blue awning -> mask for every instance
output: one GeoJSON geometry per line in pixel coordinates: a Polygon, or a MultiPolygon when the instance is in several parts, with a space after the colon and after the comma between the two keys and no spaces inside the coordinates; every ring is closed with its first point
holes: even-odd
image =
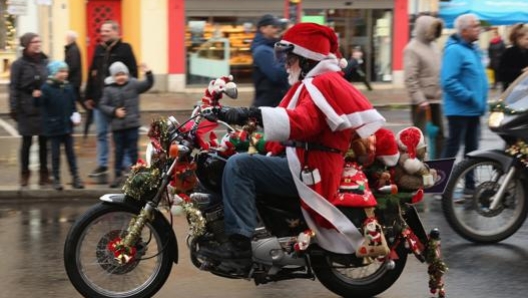
{"type": "Polygon", "coordinates": [[[453,27],[454,20],[461,14],[472,13],[478,16],[481,21],[485,21],[492,25],[509,25],[517,23],[528,23],[528,0],[452,0],[449,2],[440,2],[439,17],[444,20],[446,27],[453,27]]]}

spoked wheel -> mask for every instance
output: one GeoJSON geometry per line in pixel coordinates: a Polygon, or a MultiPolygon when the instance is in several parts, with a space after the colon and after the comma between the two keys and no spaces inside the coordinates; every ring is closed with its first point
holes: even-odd
{"type": "Polygon", "coordinates": [[[139,209],[130,206],[106,204],[102,203],[93,207],[78,220],[72,227],[66,239],[64,254],[65,267],[69,278],[76,289],[85,297],[150,297],[158,291],[169,276],[173,262],[173,247],[168,247],[166,238],[161,232],[163,223],[162,219],[158,217],[144,227],[135,245],[129,249],[123,249],[120,245],[127,234],[126,230],[131,220],[139,213],[139,209]]]}
{"type": "Polygon", "coordinates": [[[472,158],[460,162],[453,172],[443,197],[442,203],[443,211],[450,226],[461,236],[470,241],[478,243],[494,243],[504,240],[516,232],[523,224],[527,216],[528,208],[526,201],[527,188],[522,181],[514,178],[506,187],[505,194],[496,209],[490,209],[492,200],[504,181],[505,174],[500,163],[492,160],[472,158]]]}
{"type": "Polygon", "coordinates": [[[374,262],[365,266],[345,268],[342,261],[337,257],[329,255],[325,256],[312,256],[312,262],[313,270],[320,282],[328,289],[338,295],[345,297],[363,298],[375,296],[385,291],[395,283],[403,271],[406,264],[408,253],[401,245],[398,249],[399,259],[393,261],[383,261],[374,260],[374,262]]]}

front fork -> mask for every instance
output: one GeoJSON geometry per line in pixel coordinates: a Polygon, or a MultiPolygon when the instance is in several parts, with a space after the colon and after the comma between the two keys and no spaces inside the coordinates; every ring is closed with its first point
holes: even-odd
{"type": "Polygon", "coordinates": [[[494,210],[498,208],[500,203],[501,202],[504,195],[505,191],[512,179],[515,175],[517,171],[515,166],[511,166],[513,167],[510,167],[506,175],[504,180],[500,185],[499,189],[495,195],[491,198],[490,210],[494,210]]]}

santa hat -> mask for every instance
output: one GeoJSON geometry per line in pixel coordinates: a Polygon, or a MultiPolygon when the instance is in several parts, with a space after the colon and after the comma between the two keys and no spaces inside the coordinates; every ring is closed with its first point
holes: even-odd
{"type": "Polygon", "coordinates": [[[314,23],[298,23],[286,31],[280,43],[293,46],[292,52],[300,56],[316,61],[321,61],[327,59],[337,59],[340,67],[342,68],[346,67],[346,60],[342,58],[342,56],[338,48],[338,39],[334,30],[326,26],[324,26],[314,23]]]}
{"type": "Polygon", "coordinates": [[[398,146],[401,150],[409,155],[409,159],[404,162],[404,167],[408,172],[412,174],[417,172],[421,166],[421,161],[417,159],[417,150],[424,148],[426,145],[424,136],[421,130],[417,127],[412,126],[404,129],[398,132],[396,139],[397,139],[398,146]]]}
{"type": "Polygon", "coordinates": [[[396,141],[394,134],[391,130],[385,128],[381,128],[375,132],[376,140],[376,158],[381,161],[382,161],[384,165],[391,167],[396,165],[399,159],[400,155],[396,141]]]}

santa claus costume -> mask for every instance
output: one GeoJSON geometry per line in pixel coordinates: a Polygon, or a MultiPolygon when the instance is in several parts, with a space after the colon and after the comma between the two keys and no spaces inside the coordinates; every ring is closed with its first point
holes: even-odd
{"type": "MultiPolygon", "coordinates": [[[[327,27],[311,23],[302,23],[296,25],[287,31],[279,43],[290,45],[294,54],[319,62],[305,75],[303,80],[294,84],[277,108],[261,107],[264,132],[267,140],[276,141],[298,140],[310,144],[316,144],[335,149],[342,153],[347,151],[354,131],[362,138],[374,134],[386,121],[359,91],[343,78],[338,57],[338,41],[335,32],[327,27]]],[[[289,167],[302,202],[304,216],[309,226],[315,233],[315,241],[325,249],[336,253],[353,254],[363,241],[363,235],[343,213],[331,203],[339,188],[342,170],[344,165],[343,154],[321,150],[307,150],[303,148],[287,147],[286,151],[289,167]],[[312,179],[302,180],[301,171],[310,171],[312,179]]]]}

